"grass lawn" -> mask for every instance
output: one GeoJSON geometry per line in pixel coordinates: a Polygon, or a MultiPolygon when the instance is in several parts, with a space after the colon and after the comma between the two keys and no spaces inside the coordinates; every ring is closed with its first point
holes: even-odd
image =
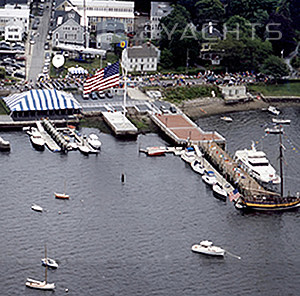
{"type": "Polygon", "coordinates": [[[248,89],[253,92],[259,92],[266,96],[300,96],[300,81],[298,82],[291,82],[283,84],[271,85],[262,85],[264,84],[254,85],[248,86],[248,89]]]}
{"type": "MultiPolygon", "coordinates": [[[[78,66],[78,67],[82,67],[87,70],[90,74],[94,74],[95,71],[101,68],[101,62],[100,57],[88,60],[88,62],[81,62],[68,59],[66,59],[66,61],[63,67],[63,71],[57,71],[52,65],[50,71],[50,76],[53,77],[57,77],[61,74],[63,77],[67,74],[68,70],[68,68],[78,66]]],[[[112,53],[107,53],[107,58],[102,60],[102,68],[106,67],[108,63],[113,63],[117,61],[118,61],[118,57],[112,53]]]]}

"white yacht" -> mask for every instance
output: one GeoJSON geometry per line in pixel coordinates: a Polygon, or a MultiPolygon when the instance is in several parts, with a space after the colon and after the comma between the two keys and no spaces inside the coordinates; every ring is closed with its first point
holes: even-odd
{"type": "Polygon", "coordinates": [[[97,149],[97,150],[101,148],[101,141],[100,141],[98,136],[95,134],[90,134],[87,141],[88,141],[88,143],[93,147],[91,148],[97,149]]]}
{"type": "Polygon", "coordinates": [[[225,250],[219,247],[212,245],[214,244],[210,241],[206,240],[205,241],[201,241],[200,244],[196,244],[192,246],[192,251],[194,252],[201,253],[206,255],[219,256],[224,256],[225,252],[225,250]]]}
{"type": "Polygon", "coordinates": [[[196,155],[195,153],[195,149],[192,147],[187,147],[181,155],[181,158],[185,161],[189,163],[192,163],[195,159],[196,155]]]}
{"type": "Polygon", "coordinates": [[[236,151],[234,158],[244,169],[248,171],[250,175],[251,175],[259,181],[263,183],[269,183],[278,184],[281,182],[281,178],[277,175],[275,170],[269,162],[270,161],[266,158],[266,154],[262,151],[257,151],[253,142],[250,150],[245,149],[236,151]]]}
{"type": "Polygon", "coordinates": [[[34,148],[38,150],[44,150],[45,148],[45,141],[38,129],[34,127],[32,127],[29,132],[28,130],[27,133],[30,137],[31,142],[34,148]]]}

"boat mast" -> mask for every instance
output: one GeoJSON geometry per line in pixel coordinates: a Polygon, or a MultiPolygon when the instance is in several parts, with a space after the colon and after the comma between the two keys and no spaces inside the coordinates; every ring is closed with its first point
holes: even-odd
{"type": "MultiPolygon", "coordinates": [[[[45,283],[47,283],[47,269],[48,269],[46,264],[45,269],[45,283]]],[[[46,243],[45,245],[45,258],[47,264],[47,254],[46,243]]]]}
{"type": "Polygon", "coordinates": [[[279,134],[280,145],[279,152],[280,152],[279,156],[280,160],[280,170],[281,186],[281,197],[283,197],[283,170],[282,161],[283,157],[282,144],[282,137],[280,132],[279,134]]]}

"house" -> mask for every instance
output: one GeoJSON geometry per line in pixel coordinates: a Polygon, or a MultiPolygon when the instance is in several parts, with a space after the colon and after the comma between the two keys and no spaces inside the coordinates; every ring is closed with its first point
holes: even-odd
{"type": "Polygon", "coordinates": [[[22,21],[13,19],[6,24],[5,29],[5,41],[9,41],[13,42],[22,41],[24,34],[24,25],[22,21]]]}
{"type": "Polygon", "coordinates": [[[85,32],[84,27],[80,25],[80,16],[74,9],[69,11],[62,11],[56,12],[54,18],[56,21],[53,31],[52,36],[52,46],[55,47],[62,44],[67,45],[74,45],[85,46],[86,40],[88,44],[89,36],[88,32],[85,32]],[[85,41],[85,36],[87,37],[85,41]]]}
{"type": "Polygon", "coordinates": [[[96,31],[96,40],[97,48],[105,49],[106,50],[110,50],[112,49],[111,44],[113,42],[117,43],[126,38],[124,24],[120,22],[113,20],[107,20],[109,21],[104,21],[97,24],[96,31]]]}
{"type": "Polygon", "coordinates": [[[7,24],[8,23],[12,20],[20,21],[23,23],[24,27],[24,32],[28,32],[29,28],[29,19],[30,9],[24,8],[25,9],[11,8],[0,8],[0,34],[3,35],[5,34],[5,28],[7,24]]]}
{"type": "Polygon", "coordinates": [[[123,50],[122,55],[122,63],[125,68],[130,72],[152,72],[157,71],[157,65],[159,61],[160,55],[160,50],[149,42],[139,46],[132,46],[127,48],[123,50]]]}
{"type": "Polygon", "coordinates": [[[88,0],[83,1],[81,0],[58,0],[56,3],[56,10],[62,10],[67,11],[73,9],[78,12],[81,16],[81,26],[88,25],[90,32],[96,32],[97,23],[104,21],[113,20],[118,21],[124,24],[125,31],[129,32],[133,31],[134,23],[134,1],[110,1],[88,0]],[[86,16],[86,19],[83,17],[86,16]]]}
{"type": "Polygon", "coordinates": [[[162,27],[161,29],[160,22],[161,18],[166,16],[172,11],[172,7],[170,6],[171,2],[151,2],[150,20],[151,32],[151,39],[160,39],[161,33],[162,27]]]}

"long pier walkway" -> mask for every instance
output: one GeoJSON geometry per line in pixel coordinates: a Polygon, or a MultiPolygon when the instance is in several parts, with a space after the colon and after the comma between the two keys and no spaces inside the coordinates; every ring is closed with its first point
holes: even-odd
{"type": "Polygon", "coordinates": [[[151,118],[158,126],[172,141],[178,145],[188,146],[189,145],[195,145],[199,146],[209,164],[210,164],[233,186],[238,189],[240,193],[246,193],[253,196],[265,191],[263,187],[255,180],[232,159],[225,150],[226,142],[225,138],[217,132],[205,132],[184,114],[180,114],[152,114],[151,118]]]}

